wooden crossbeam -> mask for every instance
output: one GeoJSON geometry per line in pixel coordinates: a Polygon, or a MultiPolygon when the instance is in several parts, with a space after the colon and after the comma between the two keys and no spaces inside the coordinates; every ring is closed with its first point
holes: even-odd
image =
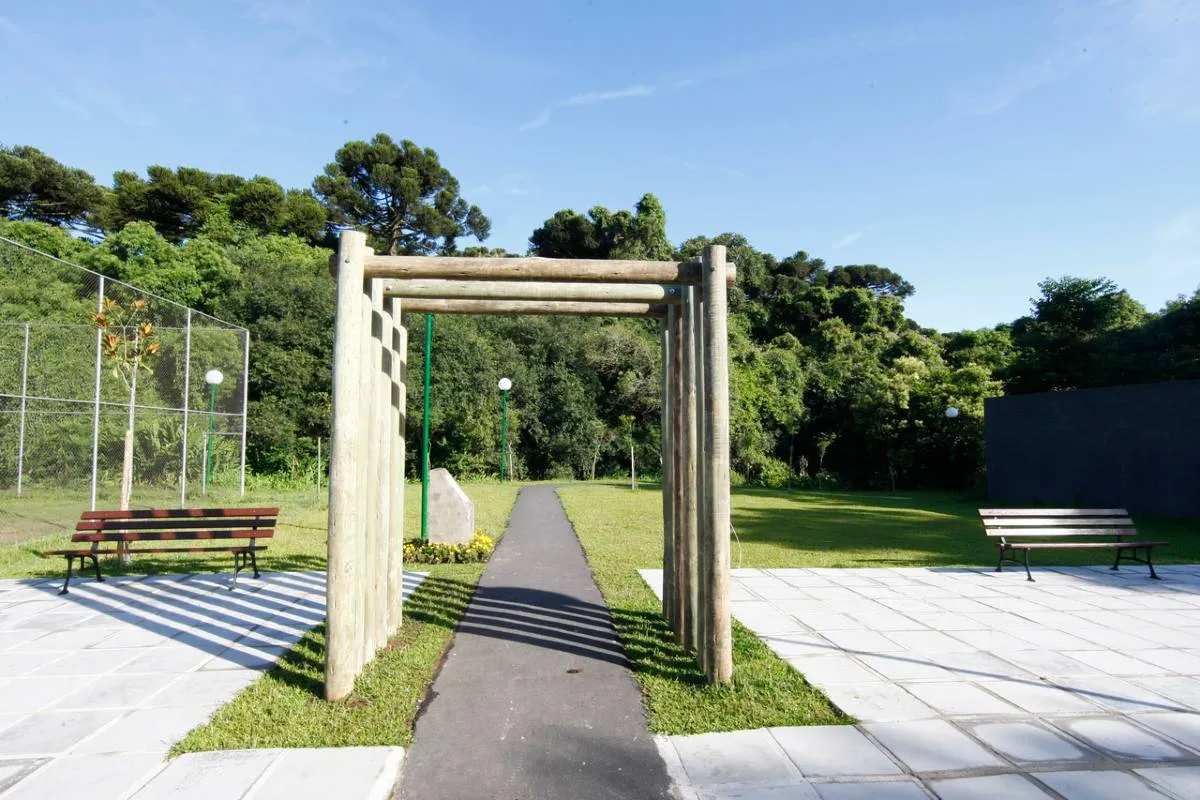
{"type": "MultiPolygon", "coordinates": [[[[700,262],[674,262],[586,259],[555,259],[536,257],[508,258],[484,258],[441,256],[393,256],[368,253],[363,264],[365,277],[399,279],[446,279],[502,281],[553,281],[611,283],[638,283],[698,285],[702,282],[700,262]]],[[[727,284],[732,286],[736,278],[736,266],[731,263],[726,265],[727,284]]],[[[337,271],[336,257],[330,261],[332,271],[337,271]]]]}
{"type": "Polygon", "coordinates": [[[427,279],[387,280],[383,282],[384,294],[390,297],[421,299],[448,299],[558,301],[589,302],[627,302],[677,305],[682,302],[681,287],[676,285],[628,283],[620,284],[538,281],[520,282],[510,281],[427,279]]]}
{"type": "Polygon", "coordinates": [[[643,303],[542,301],[530,300],[437,299],[410,299],[403,302],[404,313],[526,315],[654,317],[665,317],[667,306],[663,304],[643,303]]]}

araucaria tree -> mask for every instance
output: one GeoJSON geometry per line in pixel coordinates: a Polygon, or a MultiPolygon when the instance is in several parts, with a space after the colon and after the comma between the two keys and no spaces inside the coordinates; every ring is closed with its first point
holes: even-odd
{"type": "Polygon", "coordinates": [[[376,250],[394,255],[407,254],[422,255],[455,253],[458,238],[470,236],[482,241],[490,234],[490,222],[480,209],[461,198],[459,183],[440,163],[436,152],[429,148],[422,149],[408,139],[396,144],[387,134],[379,133],[369,142],[351,141],[338,150],[335,159],[313,183],[314,190],[326,205],[334,225],[359,226],[367,232],[376,250]]]}

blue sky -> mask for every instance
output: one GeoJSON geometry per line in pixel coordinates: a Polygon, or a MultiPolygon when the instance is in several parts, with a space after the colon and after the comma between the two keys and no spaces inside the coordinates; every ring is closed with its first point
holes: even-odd
{"type": "Polygon", "coordinates": [[[1200,284],[1200,4],[1192,0],[1011,0],[993,3],[952,0],[557,1],[183,0],[61,1],[0,4],[0,142],[35,146],[108,182],[114,169],[142,170],[151,163],[273,177],[288,186],[307,186],[342,143],[382,131],[433,148],[494,223],[488,244],[524,252],[529,233],[558,208],[630,207],[647,191],[663,200],[672,240],[733,230],[780,257],[802,249],[831,263],[876,263],[897,270],[918,288],[907,309],[919,323],[945,330],[992,325],[1026,313],[1039,279],[1066,274],[1110,276],[1152,310],[1200,284]]]}

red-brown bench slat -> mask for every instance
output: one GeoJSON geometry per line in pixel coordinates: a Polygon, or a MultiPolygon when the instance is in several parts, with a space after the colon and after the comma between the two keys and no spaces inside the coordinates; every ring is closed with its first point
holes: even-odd
{"type": "Polygon", "coordinates": [[[199,530],[177,531],[141,531],[125,533],[117,532],[94,532],[78,533],[72,536],[72,541],[85,542],[126,542],[149,541],[170,541],[271,538],[274,532],[272,528],[265,530],[199,530]]]}
{"type": "Polygon", "coordinates": [[[225,547],[185,547],[133,548],[128,550],[106,549],[93,550],[89,549],[65,550],[43,551],[47,555],[113,555],[127,553],[200,553],[204,552],[221,553],[236,553],[249,552],[260,553],[269,549],[266,545],[251,547],[247,546],[225,547]]]}
{"type": "Polygon", "coordinates": [[[229,508],[183,508],[161,509],[141,509],[85,511],[80,515],[82,520],[133,519],[167,519],[197,517],[235,517],[278,516],[279,509],[275,507],[231,507],[229,508]]]}
{"type": "Polygon", "coordinates": [[[151,530],[174,530],[236,528],[273,528],[277,522],[274,518],[262,517],[225,517],[213,519],[192,518],[167,520],[148,519],[128,520],[101,520],[81,521],[76,524],[76,531],[93,531],[126,530],[130,531],[151,530]]]}

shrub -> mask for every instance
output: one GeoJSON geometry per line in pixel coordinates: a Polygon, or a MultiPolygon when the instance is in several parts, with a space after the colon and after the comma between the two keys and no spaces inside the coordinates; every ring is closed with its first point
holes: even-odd
{"type": "Polygon", "coordinates": [[[472,563],[486,561],[494,549],[494,540],[481,531],[477,531],[469,543],[459,544],[424,542],[419,539],[405,541],[403,557],[405,563],[441,564],[446,563],[472,563]]]}

